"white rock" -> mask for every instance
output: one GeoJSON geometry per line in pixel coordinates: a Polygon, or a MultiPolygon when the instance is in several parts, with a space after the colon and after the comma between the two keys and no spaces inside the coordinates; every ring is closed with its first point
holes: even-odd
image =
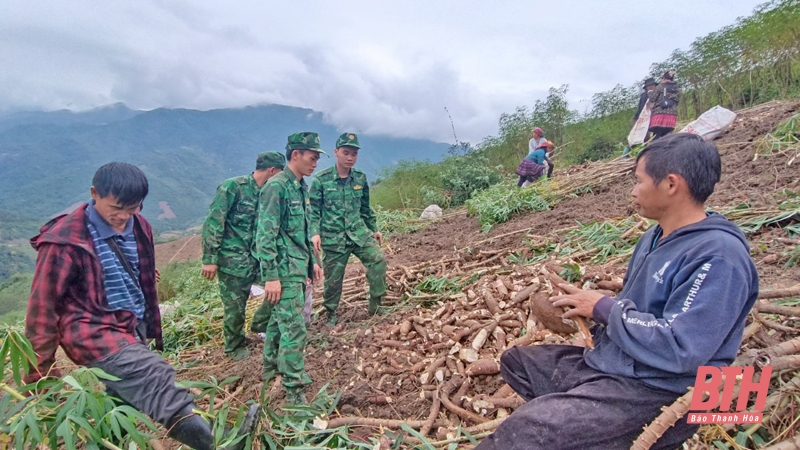
{"type": "Polygon", "coordinates": [[[420,217],[420,219],[430,219],[437,218],[442,216],[442,208],[437,205],[433,204],[425,208],[420,217]]]}

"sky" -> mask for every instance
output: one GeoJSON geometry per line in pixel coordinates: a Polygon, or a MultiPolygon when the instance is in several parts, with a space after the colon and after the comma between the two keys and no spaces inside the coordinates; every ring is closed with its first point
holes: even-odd
{"type": "Polygon", "coordinates": [[[559,1],[517,0],[482,2],[473,0],[333,1],[229,1],[200,0],[72,1],[1,0],[0,5],[0,113],[24,110],[85,110],[122,101],[132,109],[187,108],[206,110],[270,103],[309,108],[324,113],[326,121],[347,131],[454,142],[449,113],[459,140],[475,143],[496,132],[500,115],[545,99],[548,89],[568,83],[570,107],[584,113],[593,94],[621,85],[630,86],[647,76],[651,63],[663,61],[677,48],[688,49],[693,40],[735,22],[738,17],[749,15],[759,2],[740,0],[675,0],[668,2],[563,0],[559,1]]]}

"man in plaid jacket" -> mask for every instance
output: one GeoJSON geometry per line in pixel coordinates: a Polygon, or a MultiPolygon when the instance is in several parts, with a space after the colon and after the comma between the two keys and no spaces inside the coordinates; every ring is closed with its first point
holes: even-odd
{"type": "MultiPolygon", "coordinates": [[[[146,341],[153,338],[158,349],[162,349],[161,320],[158,305],[154,248],[151,226],[139,213],[148,191],[148,182],[143,172],[135,166],[122,163],[111,163],[99,168],[93,179],[91,204],[83,204],[71,213],[51,219],[30,242],[38,254],[26,319],[26,334],[37,354],[37,367],[31,367],[25,381],[32,384],[45,376],[60,376],[59,370],[53,368],[57,348],[60,344],[68,357],[77,364],[101,369],[119,380],[104,380],[110,394],[131,405],[167,427],[171,437],[195,449],[215,449],[211,427],[205,419],[193,413],[196,406],[191,395],[184,389],[175,387],[175,371],[162,357],[148,349],[146,341]]],[[[255,406],[248,414],[249,422],[242,426],[242,433],[252,429],[259,411],[255,406]]]]}

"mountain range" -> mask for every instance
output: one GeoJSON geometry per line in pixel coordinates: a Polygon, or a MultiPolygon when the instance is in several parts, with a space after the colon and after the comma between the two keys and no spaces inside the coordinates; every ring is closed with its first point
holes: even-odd
{"type": "MultiPolygon", "coordinates": [[[[339,134],[354,130],[342,130],[325,122],[322,113],[308,109],[278,105],[260,105],[234,109],[200,110],[163,108],[147,111],[131,110],[121,103],[84,112],[60,111],[17,112],[0,116],[0,209],[12,212],[25,220],[43,221],[88,199],[92,175],[99,166],[112,161],[128,162],[138,166],[148,175],[150,190],[143,212],[158,231],[181,230],[201,223],[216,188],[224,179],[252,172],[258,152],[273,150],[283,153],[287,135],[299,131],[314,131],[320,134],[323,148],[332,158],[322,157],[318,170],[333,165],[333,146],[339,134]]],[[[357,166],[366,172],[373,183],[384,170],[389,169],[400,160],[442,160],[448,151],[449,145],[431,141],[358,134],[362,148],[357,166]]]]}

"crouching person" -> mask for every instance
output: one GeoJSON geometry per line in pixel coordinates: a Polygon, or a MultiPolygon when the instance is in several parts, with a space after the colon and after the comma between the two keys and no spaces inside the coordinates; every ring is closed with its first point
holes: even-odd
{"type": "MultiPolygon", "coordinates": [[[[721,215],[706,212],[704,203],[720,178],[721,164],[716,147],[696,136],[683,133],[662,138],[645,148],[637,157],[635,174],[637,181],[632,193],[639,214],[659,222],[639,239],[629,264],[622,291],[615,299],[562,284],[568,295],[550,298],[554,305],[572,307],[563,317],[592,317],[597,324],[593,331],[595,349],[550,345],[511,348],[502,356],[501,371],[504,380],[527,401],[476,448],[480,450],[547,449],[628,449],[646,425],[693,385],[699,366],[728,366],[734,361],[741,341],[746,318],[758,295],[758,279],[743,232],[721,215]]],[[[652,449],[676,449],[698,429],[682,419],[656,442],[652,449]]]]}
{"type": "MultiPolygon", "coordinates": [[[[38,254],[34,278],[26,316],[26,334],[37,355],[37,367],[31,367],[25,381],[32,384],[46,375],[61,376],[53,366],[59,344],[74,363],[103,370],[119,380],[104,380],[109,394],[141,411],[166,427],[170,437],[195,449],[215,449],[211,426],[204,418],[192,412],[196,406],[188,390],[176,387],[174,370],[162,357],[148,349],[146,342],[153,338],[158,349],[162,349],[161,320],[157,299],[154,248],[151,226],[139,213],[148,191],[148,182],[143,172],[135,166],[123,163],[109,163],[95,173],[90,191],[93,202],[80,206],[71,213],[54,218],[40,229],[40,234],[30,240],[38,254]]],[[[247,434],[254,428],[260,412],[258,406],[252,406],[240,431],[247,434]]],[[[245,445],[243,440],[234,448],[240,449],[245,445]]]]}

